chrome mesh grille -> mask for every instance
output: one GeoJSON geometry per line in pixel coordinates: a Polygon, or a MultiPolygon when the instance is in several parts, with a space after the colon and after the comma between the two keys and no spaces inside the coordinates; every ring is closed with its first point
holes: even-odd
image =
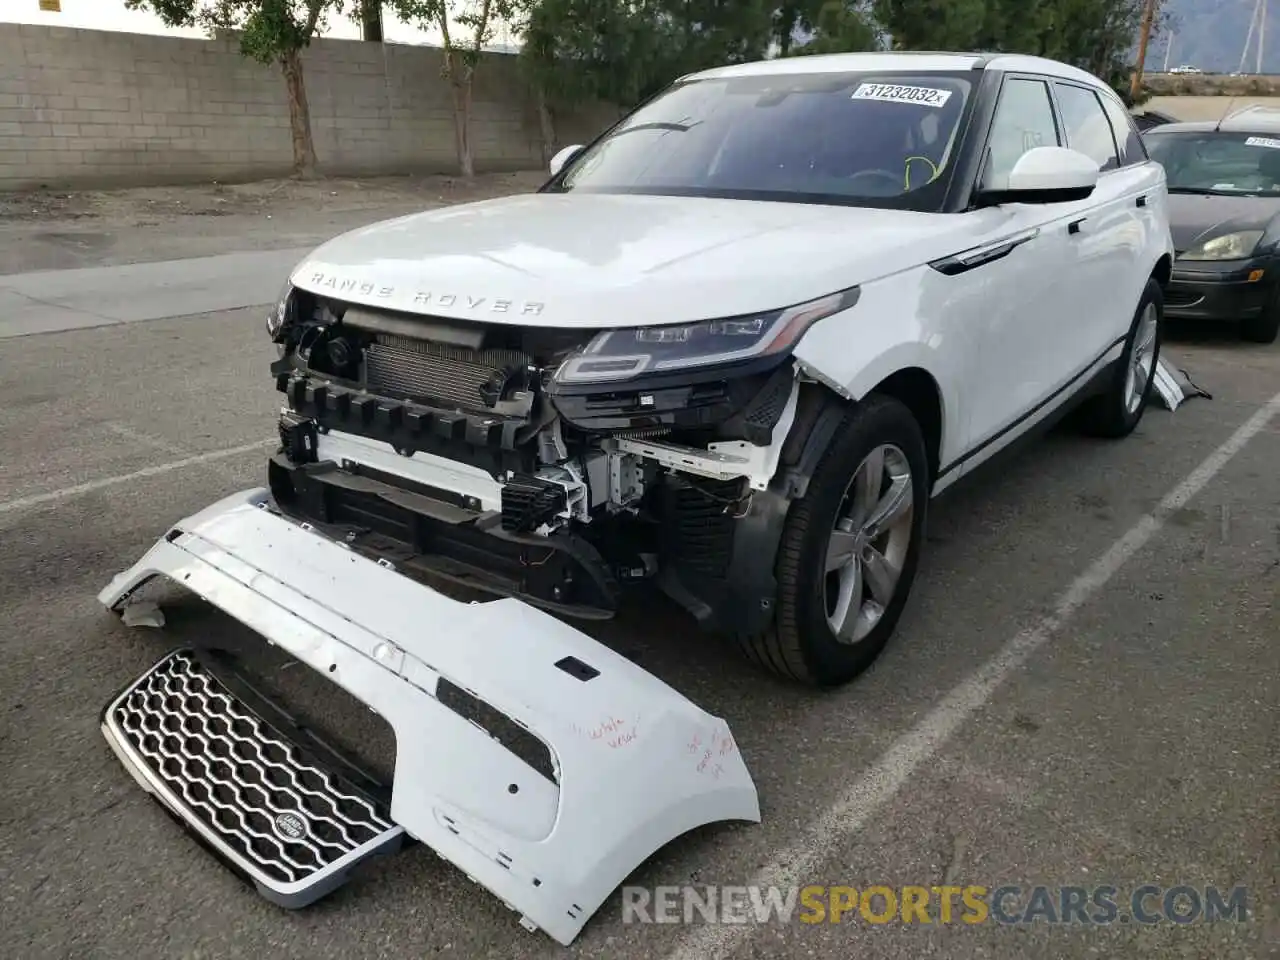
{"type": "Polygon", "coordinates": [[[311,879],[343,858],[398,829],[373,802],[333,774],[306,761],[298,747],[280,735],[232,694],[188,651],[179,651],[158,664],[110,710],[108,718],[119,734],[145,761],[151,774],[188,808],[184,815],[205,833],[216,837],[275,884],[293,884],[311,879]]]}
{"type": "Polygon", "coordinates": [[[530,362],[529,356],[514,350],[480,350],[386,334],[378,336],[365,352],[367,385],[369,392],[387,391],[422,399],[443,401],[471,410],[485,410],[480,389],[505,369],[526,367],[530,362]]]}

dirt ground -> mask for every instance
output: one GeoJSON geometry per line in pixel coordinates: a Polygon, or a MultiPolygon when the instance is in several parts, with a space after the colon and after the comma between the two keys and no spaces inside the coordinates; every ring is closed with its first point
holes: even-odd
{"type": "Polygon", "coordinates": [[[1280,106],[1280,98],[1264,96],[1243,96],[1237,97],[1215,96],[1157,96],[1143,104],[1144,108],[1167,113],[1181,121],[1220,120],[1225,114],[1253,106],[1259,106],[1275,109],[1280,106]]]}
{"type": "Polygon", "coordinates": [[[547,178],[543,171],[477,175],[473,180],[438,175],[304,181],[274,180],[232,185],[219,183],[95,191],[35,191],[0,194],[0,274],[180,258],[254,249],[281,249],[318,243],[338,232],[384,218],[452,204],[533,191],[547,178]]]}
{"type": "Polygon", "coordinates": [[[1153,95],[1165,97],[1177,96],[1197,98],[1218,97],[1273,97],[1280,93],[1280,75],[1253,75],[1233,76],[1218,74],[1181,74],[1145,73],[1143,83],[1153,95]]]}
{"type": "Polygon", "coordinates": [[[333,210],[372,209],[391,203],[429,200],[441,205],[476,200],[508,192],[514,185],[534,190],[546,177],[540,172],[481,175],[470,181],[451,176],[391,177],[367,179],[273,180],[231,185],[217,183],[78,192],[38,191],[0,194],[0,221],[78,221],[90,219],[109,225],[149,226],[187,217],[221,217],[241,215],[283,215],[324,205],[333,210]]]}

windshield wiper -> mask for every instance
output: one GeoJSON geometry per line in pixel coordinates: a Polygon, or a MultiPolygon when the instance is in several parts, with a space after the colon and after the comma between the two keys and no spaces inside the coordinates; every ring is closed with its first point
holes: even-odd
{"type": "MultiPolygon", "coordinates": [[[[666,130],[678,132],[685,132],[699,125],[705,121],[680,122],[660,121],[652,121],[634,125],[615,132],[607,139],[611,140],[632,132],[644,130],[666,130]]],[[[549,188],[546,192],[557,193],[564,193],[570,190],[562,181],[549,188]]]]}
{"type": "Polygon", "coordinates": [[[1172,194],[1213,195],[1225,196],[1245,192],[1243,191],[1229,191],[1215,190],[1210,188],[1188,187],[1178,187],[1170,186],[1167,191],[1172,194]]]}
{"type": "Polygon", "coordinates": [[[685,132],[700,124],[704,121],[696,121],[688,123],[680,122],[652,121],[631,126],[615,132],[610,139],[641,130],[669,130],[679,132],[685,132]]]}

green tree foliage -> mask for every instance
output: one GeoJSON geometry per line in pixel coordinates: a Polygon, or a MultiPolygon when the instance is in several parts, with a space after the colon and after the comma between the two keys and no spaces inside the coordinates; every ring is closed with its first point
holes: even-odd
{"type": "Polygon", "coordinates": [[[401,19],[425,29],[439,29],[443,40],[442,76],[449,86],[453,105],[456,147],[460,173],[467,178],[474,175],[474,160],[470,132],[470,119],[473,97],[473,80],[485,46],[492,42],[497,25],[519,21],[526,6],[525,0],[389,0],[389,5],[401,19]]]}
{"type": "Polygon", "coordinates": [[[1049,57],[1078,66],[1106,80],[1127,99],[1137,37],[1145,0],[873,0],[876,19],[892,37],[895,48],[910,50],[972,50],[1025,53],[1049,57]]]}
{"type": "Polygon", "coordinates": [[[201,27],[212,33],[222,30],[240,31],[241,53],[262,63],[279,65],[286,81],[290,118],[295,176],[306,178],[315,176],[317,166],[302,66],[301,53],[326,26],[326,14],[341,12],[347,0],[124,0],[128,9],[150,9],[170,26],[201,27]]]}
{"type": "Polygon", "coordinates": [[[761,59],[767,53],[774,31],[774,8],[761,0],[536,0],[525,19],[525,43],[522,54],[534,82],[555,102],[569,102],[595,98],[629,107],[649,97],[681,75],[711,66],[761,59]]]}
{"type": "MultiPolygon", "coordinates": [[[[889,34],[894,48],[904,50],[977,50],[988,19],[988,0],[874,0],[872,11],[876,20],[889,34]]],[[[1037,0],[1024,0],[1031,7],[1037,0]]]]}
{"type": "Polygon", "coordinates": [[[770,51],[783,56],[880,49],[884,44],[903,50],[1021,52],[1047,56],[1078,65],[1108,80],[1125,95],[1144,0],[766,0],[531,0],[526,17],[524,59],[537,87],[555,102],[599,99],[631,107],[681,75],[712,66],[760,58],[770,51]]]}
{"type": "Polygon", "coordinates": [[[781,22],[776,20],[775,40],[780,56],[870,51],[881,47],[880,29],[867,11],[865,3],[842,0],[822,0],[818,3],[800,1],[781,8],[781,22]],[[797,44],[794,37],[797,30],[805,32],[809,37],[797,44]],[[798,16],[793,20],[789,15],[793,10],[798,16]]]}
{"type": "Polygon", "coordinates": [[[574,103],[595,99],[627,106],[642,100],[647,87],[659,73],[653,61],[669,54],[669,42],[675,42],[669,25],[658,17],[658,3],[648,0],[626,3],[604,2],[600,0],[541,0],[530,7],[524,28],[523,62],[537,85],[553,103],[574,103]]]}
{"type": "Polygon", "coordinates": [[[383,32],[382,10],[383,6],[382,0],[361,0],[353,7],[352,18],[359,24],[361,31],[361,36],[364,41],[381,43],[384,39],[383,32]]]}
{"type": "MultiPolygon", "coordinates": [[[[1053,33],[1045,44],[1045,55],[1073,63],[1107,80],[1129,103],[1130,99],[1129,79],[1137,61],[1137,36],[1143,15],[1144,0],[1058,0],[1053,33]]],[[[1166,0],[1156,0],[1150,45],[1155,44],[1167,21],[1166,0]]]]}

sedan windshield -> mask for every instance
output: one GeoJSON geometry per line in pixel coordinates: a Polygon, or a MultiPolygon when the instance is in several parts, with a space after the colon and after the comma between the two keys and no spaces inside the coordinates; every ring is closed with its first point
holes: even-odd
{"type": "Polygon", "coordinates": [[[965,73],[858,73],[754,76],[681,83],[632,114],[603,139],[578,156],[548,189],[560,192],[570,191],[734,198],[935,210],[942,204],[972,87],[965,73]]]}
{"type": "Polygon", "coordinates": [[[1164,166],[1170,193],[1198,193],[1220,195],[1280,196],[1280,137],[1215,131],[1163,132],[1157,128],[1148,132],[1144,138],[1150,157],[1164,166]]]}

